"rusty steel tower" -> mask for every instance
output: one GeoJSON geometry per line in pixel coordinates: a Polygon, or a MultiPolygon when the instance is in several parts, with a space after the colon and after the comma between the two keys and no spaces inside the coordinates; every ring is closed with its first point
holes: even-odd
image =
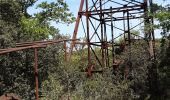
{"type": "MultiPolygon", "coordinates": [[[[111,66],[115,68],[116,71],[116,69],[117,63],[115,57],[115,50],[116,46],[118,46],[123,49],[124,48],[128,48],[129,50],[131,49],[132,35],[135,35],[131,33],[131,29],[132,30],[142,25],[143,25],[143,29],[144,31],[139,35],[136,36],[140,38],[140,39],[144,39],[147,41],[148,45],[148,50],[150,61],[154,60],[155,59],[154,48],[154,40],[155,42],[154,34],[154,30],[151,28],[145,28],[153,24],[153,18],[147,13],[151,12],[152,14],[152,10],[150,6],[152,5],[152,0],[81,0],[78,14],[74,31],[72,39],[77,39],[77,35],[81,33],[78,32],[80,21],[82,24],[82,28],[84,33],[82,33],[86,39],[86,41],[82,43],[87,45],[86,46],[88,51],[88,66],[86,71],[87,71],[88,76],[89,76],[93,75],[91,74],[97,72],[102,72],[104,67],[105,68],[111,66]],[[115,42],[117,38],[122,37],[123,37],[123,42],[120,44],[116,44],[115,42]],[[100,53],[95,51],[94,48],[100,48],[100,53]],[[96,68],[95,64],[96,65],[100,66],[100,68],[96,68]],[[96,61],[94,64],[94,60],[96,61]],[[141,21],[136,21],[139,20],[141,21]]],[[[76,43],[74,40],[71,44],[71,51],[72,51],[76,43]]]]}

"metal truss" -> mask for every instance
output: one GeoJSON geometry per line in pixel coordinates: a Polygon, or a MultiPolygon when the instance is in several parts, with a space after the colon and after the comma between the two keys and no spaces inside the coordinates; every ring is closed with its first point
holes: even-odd
{"type": "MultiPolygon", "coordinates": [[[[131,33],[131,30],[136,29],[134,28],[138,27],[143,24],[144,28],[144,32],[143,35],[137,35],[138,39],[138,40],[145,39],[148,43],[148,51],[150,55],[150,60],[151,60],[155,59],[154,42],[155,40],[154,35],[154,31],[152,28],[148,29],[146,27],[153,24],[153,19],[150,15],[149,17],[148,11],[152,13],[152,9],[149,8],[152,4],[152,0],[142,0],[144,1],[138,0],[81,0],[80,4],[80,8],[78,14],[74,31],[72,39],[76,39],[77,37],[80,21],[81,21],[83,28],[85,38],[86,36],[86,40],[83,44],[87,44],[88,54],[88,64],[87,69],[86,71],[88,76],[89,76],[93,75],[91,74],[97,72],[103,72],[104,68],[111,67],[113,67],[115,71],[116,70],[118,65],[117,61],[115,58],[115,47],[118,46],[121,48],[128,48],[129,52],[131,49],[131,45],[133,40],[134,39],[130,38],[136,34],[131,33]],[[122,37],[120,36],[124,36],[123,40],[124,42],[120,44],[116,44],[115,42],[117,38],[122,37]],[[133,23],[133,26],[130,25],[130,22],[137,20],[135,19],[140,19],[144,21],[138,23],[138,22],[133,23]],[[118,30],[122,32],[121,34],[117,36],[116,34],[119,34],[114,31],[114,30],[118,30]],[[100,54],[93,49],[97,47],[97,48],[100,48],[100,54]],[[115,25],[115,22],[120,23],[121,23],[123,27],[122,28],[118,27],[121,25],[115,25]],[[109,52],[111,51],[112,58],[109,57],[109,52]],[[101,67],[97,69],[95,65],[99,65],[101,67]],[[93,41],[97,38],[97,41],[93,41]],[[98,62],[94,63],[94,60],[98,62]],[[110,66],[110,62],[112,62],[111,64],[110,66]],[[97,27],[96,25],[97,22],[97,27]]],[[[71,53],[76,43],[74,40],[71,45],[71,53]]],[[[128,67],[132,64],[129,64],[128,67]]],[[[131,56],[130,54],[129,57],[131,56]]]]}

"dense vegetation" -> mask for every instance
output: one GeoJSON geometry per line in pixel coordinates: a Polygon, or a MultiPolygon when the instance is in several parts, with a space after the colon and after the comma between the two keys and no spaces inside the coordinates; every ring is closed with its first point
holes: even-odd
{"type": "MultiPolygon", "coordinates": [[[[150,63],[148,61],[147,54],[145,50],[147,45],[145,41],[141,41],[133,44],[132,47],[132,51],[133,53],[131,59],[133,63],[133,67],[130,73],[130,79],[124,81],[124,76],[121,71],[124,69],[125,63],[121,64],[120,67],[119,75],[115,77],[113,73],[112,69],[108,69],[102,74],[94,74],[91,78],[87,78],[84,72],[80,72],[87,66],[87,62],[84,60],[87,59],[87,50],[85,49],[74,53],[71,62],[65,62],[63,57],[62,48],[62,44],[49,46],[44,49],[39,49],[38,59],[39,59],[38,66],[39,64],[39,92],[42,100],[54,100],[65,99],[69,98],[73,100],[127,100],[138,99],[143,100],[147,99],[152,100],[169,100],[170,98],[170,52],[170,9],[169,4],[163,7],[154,3],[153,8],[154,12],[153,16],[159,23],[153,27],[161,30],[162,37],[157,40],[156,47],[157,58],[156,63],[154,67],[157,69],[156,74],[156,79],[152,78],[153,80],[149,80],[148,75],[150,74],[149,67],[150,63]]],[[[56,21],[56,23],[62,22],[68,24],[74,22],[75,18],[73,16],[69,11],[68,6],[63,0],[59,0],[51,3],[43,2],[36,7],[43,9],[39,12],[34,15],[29,15],[26,10],[33,5],[34,5],[37,0],[2,0],[0,3],[0,48],[15,47],[15,43],[22,42],[40,40],[47,40],[50,38],[55,39],[68,38],[65,36],[61,35],[60,31],[49,24],[52,21],[56,21]]],[[[29,49],[29,50],[20,51],[9,53],[5,55],[0,55],[0,95],[3,95],[5,93],[15,93],[22,97],[23,99],[28,100],[35,100],[35,84],[33,64],[34,57],[33,50],[29,49]]],[[[127,59],[129,53],[122,52],[117,58],[122,59],[127,59]]]]}

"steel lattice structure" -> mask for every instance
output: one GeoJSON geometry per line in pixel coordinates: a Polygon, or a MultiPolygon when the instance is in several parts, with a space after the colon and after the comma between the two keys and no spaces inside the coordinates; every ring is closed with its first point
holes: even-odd
{"type": "MultiPolygon", "coordinates": [[[[88,55],[88,64],[87,69],[86,71],[88,76],[92,76],[92,73],[99,72],[99,73],[103,72],[103,68],[109,67],[109,66],[113,67],[115,70],[118,65],[115,58],[115,47],[118,46],[122,48],[123,48],[127,47],[130,51],[133,38],[130,37],[135,34],[132,34],[131,30],[132,30],[142,24],[144,25],[144,31],[143,35],[137,35],[138,39],[144,39],[147,41],[148,45],[148,49],[150,61],[154,61],[155,59],[155,50],[154,52],[155,45],[154,30],[151,28],[147,29],[148,26],[153,25],[153,17],[149,16],[148,12],[152,13],[152,8],[149,7],[152,5],[152,0],[117,0],[81,0],[78,14],[74,31],[72,39],[57,40],[43,41],[39,41],[20,43],[16,44],[15,48],[0,49],[0,55],[1,55],[12,52],[28,49],[34,49],[35,62],[34,66],[36,90],[36,100],[38,100],[39,99],[38,94],[38,53],[37,49],[46,47],[47,45],[54,44],[63,43],[64,45],[65,58],[67,61],[67,49],[66,42],[71,41],[72,41],[71,46],[71,52],[76,44],[85,44],[87,45],[88,55]],[[83,29],[85,38],[86,38],[86,41],[82,43],[78,42],[77,43],[77,38],[80,21],[82,22],[83,29]],[[118,37],[123,36],[123,43],[121,44],[116,44],[115,42],[118,37]],[[143,19],[143,21],[138,23],[136,22],[134,26],[131,26],[130,23],[132,21],[136,21],[136,19],[143,19]],[[94,49],[95,47],[100,48],[101,53],[96,52],[94,49]],[[118,35],[117,31],[113,31],[116,29],[122,32],[122,33],[118,35]],[[99,65],[101,67],[96,70],[95,65],[99,65]],[[111,51],[111,59],[110,59],[109,55],[110,57],[109,51],[111,51]],[[119,24],[115,24],[116,21],[119,24]],[[94,60],[98,61],[94,63],[94,60]],[[123,25],[119,25],[121,23],[123,25]],[[112,61],[111,66],[110,64],[112,61]]],[[[127,65],[130,66],[131,64],[127,65]]]]}
{"type": "MultiPolygon", "coordinates": [[[[85,44],[87,44],[88,52],[88,65],[87,72],[88,76],[89,76],[93,75],[91,74],[97,72],[102,72],[103,68],[111,66],[116,68],[117,64],[115,57],[115,46],[119,46],[123,48],[126,46],[129,50],[131,49],[132,35],[131,30],[132,30],[142,24],[143,24],[144,28],[144,31],[142,35],[136,35],[141,39],[145,39],[148,43],[148,51],[150,56],[150,60],[154,60],[155,56],[154,51],[154,42],[155,40],[154,35],[154,31],[151,27],[150,29],[145,28],[153,24],[153,19],[150,15],[149,17],[148,11],[152,13],[152,10],[150,6],[152,5],[152,0],[81,0],[78,14],[74,31],[72,39],[76,39],[78,34],[79,24],[81,20],[84,32],[84,35],[86,38],[85,44]],[[116,45],[115,40],[121,36],[125,37],[123,38],[124,42],[121,44],[117,44],[116,45]],[[93,62],[94,57],[100,67],[101,67],[100,70],[95,71],[95,65],[93,62]],[[100,59],[99,55],[93,48],[97,47],[101,49],[101,57],[100,59]],[[117,35],[115,35],[119,33],[114,32],[115,28],[116,29],[122,32],[121,34],[117,35]],[[109,56],[109,50],[111,50],[112,54],[112,58],[110,60],[109,56]],[[139,19],[143,20],[142,22],[138,22],[135,20],[139,19]],[[130,25],[132,21],[133,21],[134,26],[130,25]],[[110,65],[110,61],[112,62],[112,65],[110,65]],[[122,26],[122,28],[119,27],[122,26]],[[97,22],[97,27],[96,25],[97,22]],[[117,23],[119,24],[114,24],[117,23]]],[[[74,40],[71,45],[71,51],[72,51],[76,43],[74,40]]]]}

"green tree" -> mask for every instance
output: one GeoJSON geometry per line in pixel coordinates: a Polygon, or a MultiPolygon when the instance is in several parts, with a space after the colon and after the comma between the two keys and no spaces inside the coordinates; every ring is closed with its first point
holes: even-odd
{"type": "MultiPolygon", "coordinates": [[[[54,27],[50,25],[50,21],[60,20],[60,22],[70,23],[70,19],[71,20],[74,19],[71,13],[69,12],[68,7],[66,3],[63,4],[66,6],[62,6],[62,1],[57,1],[47,5],[55,4],[58,7],[54,7],[50,8],[51,7],[42,8],[43,12],[44,11],[49,8],[54,11],[49,15],[48,16],[44,16],[40,13],[42,12],[35,14],[39,16],[34,17],[28,14],[27,11],[28,7],[32,6],[37,0],[13,0],[9,1],[1,1],[0,4],[0,39],[0,48],[15,47],[15,43],[20,42],[32,41],[37,40],[45,40],[49,39],[49,36],[53,38],[54,39],[63,38],[65,37],[59,34],[59,29],[55,29],[54,27]],[[62,16],[54,17],[52,18],[54,19],[48,19],[53,16],[56,16],[61,13],[59,13],[60,9],[62,9],[62,16]]],[[[34,93],[35,87],[34,83],[35,83],[34,77],[33,60],[34,59],[33,50],[24,50],[26,51],[21,51],[5,54],[7,55],[1,55],[0,58],[0,67],[1,65],[0,72],[0,95],[1,95],[8,92],[12,92],[22,96],[23,99],[34,99],[35,97],[34,93]]],[[[43,49],[39,49],[39,64],[38,62],[39,68],[39,77],[41,77],[39,81],[40,90],[42,85],[41,85],[44,80],[48,79],[48,75],[53,72],[54,74],[53,69],[57,67],[59,62],[59,58],[56,56],[59,56],[59,51],[61,51],[61,45],[56,46],[56,45],[52,46],[47,47],[49,48],[43,49]]],[[[40,4],[41,5],[44,3],[40,4]]]]}
{"type": "Polygon", "coordinates": [[[158,8],[154,11],[156,12],[154,16],[155,16],[156,20],[159,21],[159,24],[155,27],[161,30],[162,39],[161,40],[160,50],[159,54],[160,53],[158,57],[159,67],[158,66],[159,74],[159,82],[160,96],[159,94],[160,99],[168,100],[170,97],[169,91],[170,89],[169,84],[168,86],[170,76],[169,71],[170,73],[170,68],[169,70],[170,65],[169,61],[170,61],[169,55],[170,47],[170,33],[169,35],[170,27],[170,5],[167,5],[163,7],[155,4],[155,9],[156,7],[158,8]]]}

